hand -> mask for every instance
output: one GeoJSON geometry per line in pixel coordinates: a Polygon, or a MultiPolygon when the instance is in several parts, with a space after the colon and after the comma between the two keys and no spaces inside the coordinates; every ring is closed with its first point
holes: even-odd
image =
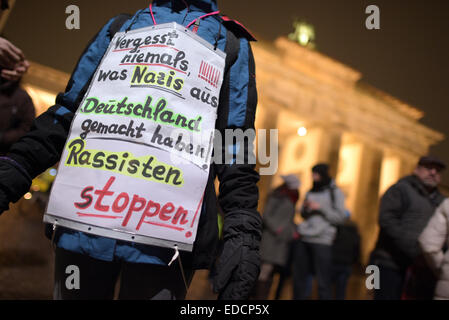
{"type": "Polygon", "coordinates": [[[4,38],[0,38],[0,66],[4,68],[12,70],[19,62],[25,60],[25,58],[21,50],[15,46],[10,42],[4,38]]]}
{"type": "Polygon", "coordinates": [[[25,60],[20,62],[16,65],[14,69],[11,70],[7,69],[3,69],[1,72],[0,76],[5,79],[9,81],[18,81],[27,71],[30,65],[28,61],[25,60]]]}

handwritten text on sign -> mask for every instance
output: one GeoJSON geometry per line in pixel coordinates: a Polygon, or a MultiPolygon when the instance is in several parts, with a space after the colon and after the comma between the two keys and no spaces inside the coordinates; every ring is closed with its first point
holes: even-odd
{"type": "Polygon", "coordinates": [[[144,243],[151,244],[153,239],[165,241],[192,245],[195,239],[204,190],[207,182],[220,89],[222,85],[225,55],[179,25],[173,23],[116,34],[112,41],[74,118],[50,199],[46,215],[61,218],[61,224],[72,221],[109,230],[112,238],[119,233],[146,236],[144,243]]]}

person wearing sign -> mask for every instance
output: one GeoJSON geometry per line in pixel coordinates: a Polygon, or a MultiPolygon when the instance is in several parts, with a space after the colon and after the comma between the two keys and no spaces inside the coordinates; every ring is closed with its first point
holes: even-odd
{"type": "MultiPolygon", "coordinates": [[[[261,236],[261,217],[257,211],[259,174],[255,171],[255,165],[248,163],[249,156],[245,156],[245,163],[224,162],[211,164],[201,204],[197,233],[192,252],[181,252],[177,267],[168,265],[173,255],[172,249],[110,238],[55,225],[53,231],[47,228],[47,234],[56,245],[54,299],[113,299],[115,284],[120,273],[120,299],[183,299],[194,270],[209,268],[217,256],[216,275],[213,281],[213,286],[220,299],[246,299],[257,279],[260,262],[258,249],[261,236]],[[216,198],[214,183],[216,176],[220,182],[220,192],[218,200],[224,214],[223,237],[224,243],[221,253],[217,252],[218,235],[216,198]],[[69,290],[66,285],[66,268],[71,265],[79,266],[80,283],[78,290],[69,290]]],[[[8,155],[0,160],[0,211],[7,210],[10,201],[15,202],[29,189],[32,178],[59,161],[69,135],[75,115],[88,90],[96,71],[109,47],[116,31],[132,32],[145,27],[172,22],[186,27],[210,45],[226,53],[223,80],[218,101],[215,128],[224,134],[226,129],[253,129],[257,102],[254,60],[249,42],[254,39],[239,23],[220,15],[215,0],[156,0],[147,8],[126,19],[121,16],[111,19],[92,40],[78,62],[64,93],[59,94],[55,105],[35,120],[32,130],[12,147],[8,155]]],[[[181,84],[178,80],[168,81],[171,74],[168,70],[166,81],[157,82],[175,95],[181,84]]],[[[202,65],[198,77],[204,76],[211,86],[216,86],[218,78],[205,73],[202,65]]],[[[116,182],[111,178],[102,190],[96,190],[95,194],[106,197],[110,191],[106,188],[116,182]]],[[[243,146],[223,145],[221,151],[224,156],[228,150],[250,147],[250,142],[243,146]]],[[[137,120],[122,132],[134,132],[136,139],[139,127],[137,120]]],[[[191,118],[190,130],[196,130],[200,118],[191,118]]],[[[126,64],[146,57],[137,55],[127,58],[126,64]]],[[[142,110],[132,110],[137,118],[146,111],[142,110]]],[[[92,124],[88,125],[83,133],[91,135],[92,124]]],[[[184,71],[182,61],[178,61],[177,70],[184,71]]],[[[92,189],[85,192],[86,199],[94,194],[92,189]]],[[[118,115],[103,115],[106,120],[118,115]]],[[[119,102],[129,106],[129,100],[119,102]]],[[[210,106],[214,107],[214,101],[210,98],[210,106]]],[[[80,140],[77,148],[83,147],[80,140]]],[[[149,166],[147,158],[143,164],[149,166]]],[[[57,197],[65,197],[61,192],[57,197]]],[[[162,62],[175,62],[168,59],[162,62]]],[[[141,85],[137,79],[135,85],[141,85]]],[[[143,69],[135,71],[143,73],[143,69]]],[[[119,108],[117,103],[114,110],[119,108]]]]}
{"type": "MultiPolygon", "coordinates": [[[[30,65],[26,59],[21,49],[17,48],[16,46],[6,39],[0,36],[0,76],[5,80],[14,82],[19,81],[22,76],[26,73],[30,65]]],[[[3,15],[4,11],[9,9],[9,0],[0,0],[0,16],[3,15]]]]}

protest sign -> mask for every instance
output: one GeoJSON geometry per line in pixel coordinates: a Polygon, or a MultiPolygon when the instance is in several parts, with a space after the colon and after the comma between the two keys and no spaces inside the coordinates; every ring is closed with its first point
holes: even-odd
{"type": "Polygon", "coordinates": [[[189,30],[175,23],[170,23],[116,34],[103,58],[77,111],[60,162],[58,175],[53,186],[44,221],[89,233],[123,240],[169,247],[176,245],[182,250],[190,251],[195,240],[204,191],[208,178],[219,95],[222,83],[225,63],[225,54],[208,43],[189,30]]]}

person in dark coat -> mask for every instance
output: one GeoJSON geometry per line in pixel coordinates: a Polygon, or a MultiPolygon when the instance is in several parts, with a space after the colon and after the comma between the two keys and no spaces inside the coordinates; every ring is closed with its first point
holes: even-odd
{"type": "Polygon", "coordinates": [[[419,290],[415,290],[415,298],[432,299],[435,281],[432,276],[430,269],[426,268],[418,242],[418,238],[429,221],[435,210],[444,199],[437,187],[441,179],[441,171],[445,169],[446,165],[436,157],[426,156],[421,157],[412,175],[407,176],[401,179],[387,190],[380,201],[379,219],[380,231],[375,249],[371,255],[371,264],[378,266],[380,271],[380,288],[375,290],[374,296],[375,300],[399,300],[403,295],[403,290],[410,282],[406,283],[406,278],[413,281],[415,287],[420,286],[419,290]],[[423,284],[419,279],[426,279],[423,284]],[[412,270],[420,270],[418,274],[412,270]]]}
{"type": "Polygon", "coordinates": [[[290,245],[296,234],[296,226],[294,222],[295,206],[299,198],[299,192],[300,182],[296,175],[290,175],[282,176],[284,183],[278,187],[268,196],[263,215],[263,230],[260,250],[261,254],[262,266],[257,285],[256,284],[255,294],[257,299],[267,299],[272,285],[274,273],[282,274],[288,266],[290,251],[290,245]]]}

